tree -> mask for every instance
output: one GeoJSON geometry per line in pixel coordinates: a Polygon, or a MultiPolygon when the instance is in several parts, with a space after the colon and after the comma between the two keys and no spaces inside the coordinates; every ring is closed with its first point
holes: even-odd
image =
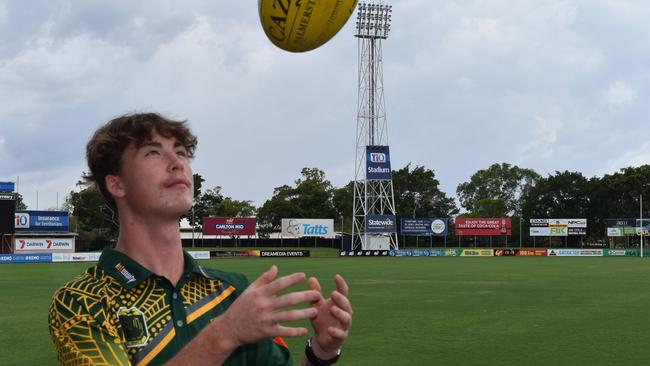
{"type": "Polygon", "coordinates": [[[205,180],[200,174],[194,172],[193,177],[193,190],[194,188],[193,196],[194,200],[200,196],[202,188],[202,183],[206,181],[205,180]]]}
{"type": "Polygon", "coordinates": [[[508,212],[507,204],[504,199],[500,198],[491,199],[491,198],[477,200],[475,204],[475,210],[471,213],[473,213],[474,217],[502,217],[507,216],[508,212]]]}
{"type": "Polygon", "coordinates": [[[627,218],[638,217],[640,205],[640,195],[643,195],[644,203],[644,217],[650,217],[647,210],[650,206],[648,199],[650,198],[650,165],[643,165],[638,167],[630,167],[624,168],[613,174],[604,175],[601,179],[593,178],[590,181],[590,195],[591,199],[590,220],[589,224],[590,228],[589,233],[604,233],[606,230],[606,220],[609,218],[627,218]]]}
{"type": "Polygon", "coordinates": [[[201,227],[204,217],[246,217],[255,215],[256,210],[251,201],[245,200],[242,201],[223,196],[220,185],[202,192],[202,183],[206,181],[198,174],[193,174],[194,184],[194,205],[193,203],[194,214],[190,211],[184,216],[190,223],[201,227]]]}
{"type": "Polygon", "coordinates": [[[195,226],[201,226],[204,217],[210,217],[216,206],[220,206],[224,199],[223,195],[221,193],[221,187],[217,186],[212,189],[207,189],[206,192],[200,194],[195,198],[193,207],[194,209],[194,214],[188,213],[188,221],[195,226]],[[192,217],[193,216],[194,220],[192,223],[192,217]]]}
{"type": "Polygon", "coordinates": [[[17,192],[15,194],[15,202],[16,210],[27,210],[27,207],[23,200],[23,198],[21,194],[17,192]]]}
{"type": "Polygon", "coordinates": [[[399,216],[406,217],[448,217],[457,214],[458,210],[454,202],[453,198],[447,197],[446,194],[439,189],[439,182],[435,177],[435,172],[422,166],[417,166],[411,170],[410,163],[403,168],[393,172],[393,185],[395,200],[396,211],[399,216]]]}
{"type": "Polygon", "coordinates": [[[281,218],[336,218],[337,211],[333,204],[332,197],[333,188],[331,183],[325,179],[324,172],[316,168],[306,168],[301,169],[301,177],[295,181],[295,187],[284,185],[274,189],[274,193],[272,198],[266,201],[258,211],[258,216],[260,223],[260,232],[265,233],[280,230],[281,218]]]}
{"type": "Polygon", "coordinates": [[[348,184],[340,188],[334,188],[332,191],[332,202],[336,211],[337,218],[341,218],[340,227],[340,231],[345,232],[351,232],[352,228],[353,200],[354,181],[350,181],[348,184]]]}
{"type": "Polygon", "coordinates": [[[101,193],[98,189],[93,186],[87,186],[81,182],[77,184],[85,187],[78,192],[72,191],[68,195],[64,204],[64,208],[69,212],[75,222],[81,239],[93,239],[97,237],[108,239],[117,239],[119,225],[118,225],[116,212],[113,208],[109,207],[101,193]]]}
{"type": "Polygon", "coordinates": [[[536,185],[527,191],[522,200],[523,212],[524,216],[530,218],[588,218],[590,209],[590,184],[588,179],[578,172],[560,172],[556,171],[554,175],[539,179],[536,185]]]}
{"type": "MultiPolygon", "coordinates": [[[[483,200],[502,200],[505,204],[506,211],[503,215],[510,215],[521,216],[520,197],[526,193],[526,191],[535,186],[540,177],[537,173],[532,170],[521,168],[505,163],[499,164],[495,163],[487,169],[479,170],[471,177],[469,182],[460,183],[457,189],[457,195],[460,201],[462,207],[471,212],[477,211],[481,205],[476,205],[483,200]]],[[[485,203],[490,201],[483,201],[482,205],[485,209],[485,203]]]]}

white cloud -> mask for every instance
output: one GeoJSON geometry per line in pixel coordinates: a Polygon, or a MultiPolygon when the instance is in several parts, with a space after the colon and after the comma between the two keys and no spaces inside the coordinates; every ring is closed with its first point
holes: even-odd
{"type": "MultiPolygon", "coordinates": [[[[0,171],[10,175],[20,174],[23,188],[65,191],[53,177],[65,176],[74,183],[83,169],[83,149],[87,138],[101,122],[130,110],[156,110],[178,118],[188,118],[200,141],[194,169],[208,179],[206,186],[222,185],[226,194],[260,204],[271,195],[273,187],[292,182],[304,166],[318,166],[339,186],[353,178],[355,120],[357,104],[357,39],[352,36],[353,20],[329,43],[312,52],[294,55],[275,48],[261,30],[255,6],[244,2],[219,3],[201,0],[183,2],[143,0],[137,3],[47,1],[28,8],[18,1],[0,2],[0,135],[6,139],[0,151],[0,171]]],[[[557,169],[579,170],[590,176],[601,170],[604,160],[614,165],[645,161],[643,150],[622,154],[620,146],[644,146],[650,127],[645,121],[650,105],[639,103],[650,86],[646,61],[650,56],[650,41],[637,35],[650,33],[650,5],[643,1],[569,0],[532,1],[480,0],[445,2],[411,0],[394,3],[392,35],[383,43],[384,79],[389,136],[395,169],[409,162],[435,170],[443,188],[449,193],[474,172],[496,162],[513,162],[544,174],[557,169]]]]}
{"type": "Polygon", "coordinates": [[[5,3],[0,3],[0,24],[5,23],[8,13],[7,8],[5,3]]]}
{"type": "Polygon", "coordinates": [[[538,116],[534,118],[534,124],[530,132],[530,136],[521,136],[529,142],[520,143],[517,147],[518,152],[517,154],[519,161],[531,160],[539,158],[546,159],[552,158],[555,152],[558,136],[563,128],[563,121],[545,118],[538,116]]]}
{"type": "Polygon", "coordinates": [[[650,164],[650,142],[645,141],[635,146],[627,146],[621,149],[621,152],[612,158],[606,161],[598,171],[598,175],[611,174],[625,167],[637,167],[643,165],[650,164]]]}
{"type": "Polygon", "coordinates": [[[621,81],[616,81],[610,85],[608,89],[605,94],[605,100],[608,105],[613,108],[620,107],[627,105],[631,103],[636,100],[637,96],[637,91],[633,87],[626,83],[621,81]]]}

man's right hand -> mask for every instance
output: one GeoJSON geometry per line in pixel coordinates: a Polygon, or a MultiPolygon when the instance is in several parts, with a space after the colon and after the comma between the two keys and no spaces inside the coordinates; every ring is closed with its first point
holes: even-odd
{"type": "Polygon", "coordinates": [[[313,318],[317,315],[317,309],[310,307],[302,309],[282,310],[282,308],[303,303],[309,304],[320,299],[321,295],[318,291],[310,290],[291,292],[279,296],[281,291],[304,281],[306,277],[304,273],[296,273],[275,279],[279,270],[274,264],[270,269],[254,281],[233,303],[226,312],[214,320],[218,322],[222,341],[229,341],[228,347],[233,350],[242,345],[256,342],[264,338],[283,337],[297,337],[306,335],[309,331],[303,327],[286,327],[280,323],[313,318]]]}

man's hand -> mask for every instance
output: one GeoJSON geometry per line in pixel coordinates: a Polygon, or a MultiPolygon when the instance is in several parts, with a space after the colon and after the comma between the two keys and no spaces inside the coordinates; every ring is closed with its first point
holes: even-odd
{"type": "MultiPolygon", "coordinates": [[[[316,317],[312,319],[311,323],[315,333],[312,342],[312,348],[317,357],[324,359],[330,359],[336,356],[343,343],[346,339],[352,322],[352,316],[353,312],[351,304],[348,298],[348,286],[342,277],[337,274],[335,280],[337,290],[332,292],[330,298],[324,299],[320,294],[317,301],[312,302],[312,308],[318,311],[316,317]]],[[[308,281],[309,288],[321,294],[321,288],[317,278],[311,277],[308,281]]]]}
{"type": "Polygon", "coordinates": [[[274,264],[270,269],[254,281],[233,303],[223,315],[217,318],[223,327],[219,328],[226,332],[221,337],[226,337],[233,343],[229,344],[233,349],[242,345],[256,342],[262,339],[276,336],[287,337],[295,337],[307,335],[308,330],[303,327],[286,327],[279,323],[285,322],[313,318],[317,315],[318,309],[314,307],[309,307],[304,309],[286,310],[280,308],[303,303],[313,303],[322,300],[320,292],[313,289],[304,291],[291,292],[277,297],[279,292],[305,280],[305,273],[296,273],[275,279],[278,272],[277,268],[274,264]]]}

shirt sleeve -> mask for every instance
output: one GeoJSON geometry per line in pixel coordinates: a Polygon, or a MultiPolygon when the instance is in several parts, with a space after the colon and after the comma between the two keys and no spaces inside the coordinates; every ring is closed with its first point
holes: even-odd
{"type": "MultiPolygon", "coordinates": [[[[251,359],[255,360],[254,365],[259,366],[293,366],[293,361],[290,350],[284,340],[280,337],[262,339],[256,343],[243,346],[241,350],[247,354],[247,359],[251,359]]],[[[235,273],[229,273],[229,281],[238,288],[237,297],[250,285],[248,280],[243,274],[235,273]]],[[[232,357],[230,358],[236,358],[236,356],[232,357]]]]}
{"type": "Polygon", "coordinates": [[[55,351],[60,364],[65,366],[80,365],[130,365],[126,350],[122,343],[119,335],[115,329],[109,329],[98,322],[95,314],[91,314],[82,298],[63,288],[55,292],[49,314],[49,329],[53,342],[55,351]]]}

